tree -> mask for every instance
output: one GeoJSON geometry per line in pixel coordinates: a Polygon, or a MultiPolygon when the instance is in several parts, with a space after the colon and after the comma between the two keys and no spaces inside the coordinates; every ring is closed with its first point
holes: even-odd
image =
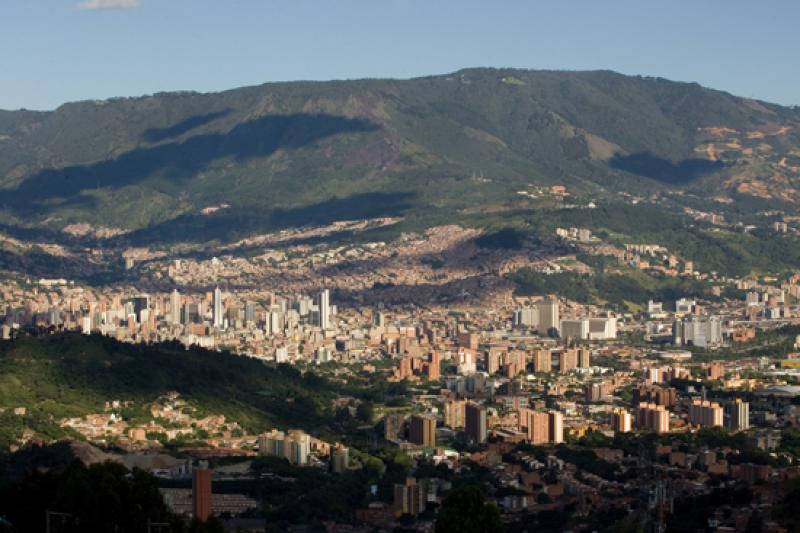
{"type": "Polygon", "coordinates": [[[358,405],[356,413],[358,418],[363,421],[369,423],[373,421],[374,417],[374,408],[372,402],[364,400],[358,405]]]}
{"type": "Polygon", "coordinates": [[[121,533],[145,531],[147,521],[176,523],[178,519],[167,508],[152,476],[147,472],[137,469],[130,471],[121,464],[110,462],[85,466],[79,460],[75,460],[64,469],[42,473],[35,471],[26,477],[11,483],[0,489],[0,514],[22,531],[37,531],[41,529],[47,511],[56,511],[61,514],[60,531],[117,531],[121,533]]]}
{"type": "Polygon", "coordinates": [[[435,529],[436,533],[501,533],[504,529],[499,510],[494,504],[486,502],[478,486],[473,485],[452,490],[445,498],[438,516],[435,529]]]}

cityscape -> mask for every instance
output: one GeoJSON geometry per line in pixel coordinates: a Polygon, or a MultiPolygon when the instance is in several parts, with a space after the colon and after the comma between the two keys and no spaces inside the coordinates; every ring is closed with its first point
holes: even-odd
{"type": "Polygon", "coordinates": [[[475,2],[238,2],[234,5],[143,0],[13,0],[0,7],[0,42],[10,59],[0,74],[0,533],[162,533],[277,532],[306,533],[733,533],[800,532],[800,108],[797,97],[795,5],[779,2],[768,10],[733,4],[583,5],[547,1],[490,6],[475,2]]]}
{"type": "MultiPolygon", "coordinates": [[[[532,511],[567,509],[587,517],[598,512],[622,514],[633,505],[661,509],[636,519],[665,530],[676,504],[706,495],[713,479],[770,488],[760,502],[777,504],[780,484],[797,473],[794,454],[781,443],[793,438],[800,387],[800,274],[768,282],[753,277],[725,278],[706,272],[655,244],[616,247],[593,236],[588,229],[556,229],[552,249],[572,252],[547,259],[525,258],[541,277],[556,276],[577,253],[610,257],[626,268],[660,270],[663,275],[708,281],[708,298],[684,296],[669,302],[648,300],[622,312],[600,305],[585,305],[557,295],[523,296],[496,280],[478,294],[443,304],[418,305],[390,292],[386,304],[354,299],[330,273],[331,290],[314,273],[351,258],[349,249],[314,250],[319,263],[298,258],[310,270],[290,294],[241,279],[243,273],[262,279],[246,258],[226,256],[198,262],[162,257],[127,266],[175,286],[170,292],[138,292],[133,286],[99,289],[64,279],[7,279],[1,289],[5,305],[2,336],[8,342],[30,335],[104,336],[129,344],[179,342],[185,351],[201,348],[276,365],[291,365],[335,382],[379,381],[403,385],[405,400],[394,405],[339,395],[333,404],[365,425],[358,429],[412,460],[451,473],[421,477],[412,467],[384,501],[379,498],[355,513],[363,527],[391,528],[404,515],[424,524],[461,471],[481,468],[494,490],[488,494],[507,522],[532,511]],[[192,290],[217,276],[232,289],[192,290]]],[[[221,413],[203,412],[173,390],[138,407],[127,397],[106,397],[102,411],[56,420],[57,424],[127,465],[146,466],[158,480],[192,479],[191,488],[160,488],[168,507],[179,516],[256,516],[261,502],[246,493],[213,492],[214,483],[256,478],[252,460],[276,457],[295,466],[340,474],[369,467],[361,450],[350,448],[351,436],[289,427],[245,427],[221,413]],[[240,462],[211,469],[208,464],[235,457],[240,462]]],[[[761,511],[744,506],[716,519],[722,528],[750,523],[761,511]]],[[[27,432],[10,445],[13,452],[40,441],[37,433],[27,432]]],[[[365,272],[365,283],[381,283],[382,274],[365,272]]],[[[407,239],[425,251],[430,238],[407,239]]],[[[14,406],[13,415],[25,417],[26,405],[14,406]]],[[[525,250],[504,260],[522,262],[525,250]]],[[[242,518],[237,527],[259,521],[242,518]]],[[[450,279],[445,265],[441,282],[450,279]]]]}

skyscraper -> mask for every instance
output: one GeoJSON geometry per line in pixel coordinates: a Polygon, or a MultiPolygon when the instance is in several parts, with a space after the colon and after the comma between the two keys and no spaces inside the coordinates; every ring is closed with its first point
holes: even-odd
{"type": "Polygon", "coordinates": [[[546,413],[534,411],[527,411],[528,419],[527,425],[528,433],[528,440],[535,445],[546,444],[550,441],[549,415],[546,413]]]}
{"type": "Polygon", "coordinates": [[[322,330],[325,330],[329,329],[330,314],[329,289],[323,289],[319,294],[318,299],[319,321],[319,325],[322,330]]]}
{"type": "Polygon", "coordinates": [[[423,486],[417,483],[416,478],[407,478],[406,484],[394,484],[394,507],[396,515],[407,515],[416,516],[425,511],[425,494],[423,486]]]}
{"type": "Polygon", "coordinates": [[[664,433],[669,432],[669,411],[663,406],[652,403],[643,402],[639,404],[637,411],[637,426],[644,429],[648,429],[660,433],[664,433]]]}
{"type": "Polygon", "coordinates": [[[550,372],[552,369],[552,355],[550,350],[534,350],[533,360],[534,372],[550,372]]]}
{"type": "Polygon", "coordinates": [[[192,484],[192,505],[193,517],[204,523],[208,519],[212,512],[212,471],[207,468],[207,465],[202,465],[193,471],[192,484]]]}
{"type": "Polygon", "coordinates": [[[564,439],[563,436],[563,413],[556,411],[551,411],[548,413],[549,433],[549,441],[556,444],[562,443],[564,439]]]}
{"type": "Polygon", "coordinates": [[[482,443],[486,442],[487,434],[487,420],[486,407],[471,402],[466,404],[465,411],[465,432],[469,440],[476,443],[482,443]]]}
{"type": "Polygon", "coordinates": [[[539,320],[537,331],[541,335],[547,334],[550,330],[559,328],[560,324],[559,307],[559,303],[557,299],[549,299],[541,302],[537,305],[539,320]]]}
{"type": "Polygon", "coordinates": [[[464,427],[465,421],[466,400],[452,399],[446,401],[444,407],[444,415],[443,417],[445,426],[454,429],[464,427]]]}
{"type": "Polygon", "coordinates": [[[563,349],[559,354],[559,372],[563,374],[568,372],[576,368],[578,364],[578,355],[577,350],[573,349],[563,349]]]}
{"type": "Polygon", "coordinates": [[[256,322],[256,303],[248,300],[245,304],[245,322],[248,324],[252,324],[256,322]]]}
{"type": "Polygon", "coordinates": [[[425,415],[413,415],[411,421],[409,435],[409,441],[426,448],[431,448],[435,447],[436,419],[431,416],[425,415]]]}
{"type": "Polygon", "coordinates": [[[222,293],[218,286],[216,287],[213,294],[213,326],[218,329],[222,329],[223,325],[223,312],[222,293]]]}
{"type": "Polygon", "coordinates": [[[171,293],[170,300],[170,322],[173,324],[181,324],[181,313],[182,307],[181,300],[181,296],[178,290],[176,289],[171,293]]]}
{"type": "Polygon", "coordinates": [[[691,424],[704,427],[723,426],[723,409],[718,403],[705,400],[694,400],[689,406],[689,420],[691,424]]]}
{"type": "Polygon", "coordinates": [[[589,347],[581,347],[578,351],[578,366],[581,368],[589,368],[591,365],[591,353],[589,347]]]}
{"type": "Polygon", "coordinates": [[[745,402],[740,399],[736,399],[735,401],[725,405],[724,410],[724,417],[725,427],[731,431],[743,431],[749,429],[749,403],[745,402]]]}
{"type": "Polygon", "coordinates": [[[610,424],[615,432],[621,433],[630,432],[632,427],[632,417],[624,408],[615,408],[612,413],[611,416],[610,424]]]}
{"type": "Polygon", "coordinates": [[[441,368],[440,355],[438,351],[431,351],[429,355],[429,361],[427,367],[427,376],[428,380],[432,381],[439,380],[441,375],[441,368]]]}

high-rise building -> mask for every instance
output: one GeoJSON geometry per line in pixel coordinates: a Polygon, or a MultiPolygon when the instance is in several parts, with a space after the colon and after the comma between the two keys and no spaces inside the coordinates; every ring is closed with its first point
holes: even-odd
{"type": "Polygon", "coordinates": [[[657,405],[653,403],[647,403],[643,402],[639,404],[637,412],[637,427],[654,431],[657,433],[664,433],[669,432],[669,413],[664,406],[657,405]]]}
{"type": "Polygon", "coordinates": [[[335,473],[342,473],[346,472],[349,466],[349,452],[348,448],[340,444],[337,444],[331,448],[331,471],[335,473]]]}
{"type": "Polygon", "coordinates": [[[250,324],[254,324],[256,321],[256,303],[248,300],[245,304],[245,323],[250,324]]]}
{"type": "Polygon", "coordinates": [[[588,402],[598,402],[602,400],[611,393],[610,388],[606,382],[596,382],[592,383],[587,383],[585,387],[585,400],[588,402]]]}
{"type": "Polygon", "coordinates": [[[418,484],[416,478],[407,478],[406,484],[394,484],[394,510],[397,515],[406,515],[417,516],[425,511],[426,500],[424,487],[420,484],[418,484]]]}
{"type": "Polygon", "coordinates": [[[549,440],[551,443],[558,444],[564,442],[563,429],[563,413],[556,411],[550,411],[548,414],[549,436],[549,440]]]}
{"type": "Polygon", "coordinates": [[[426,372],[428,380],[433,381],[439,380],[441,376],[441,370],[440,353],[437,351],[431,351],[429,355],[429,360],[427,366],[427,372],[426,372]]]}
{"type": "Polygon", "coordinates": [[[689,316],[673,322],[673,340],[675,345],[694,346],[705,348],[720,346],[722,343],[722,327],[720,318],[717,316],[689,316]]]}
{"type": "Polygon", "coordinates": [[[259,454],[271,456],[282,457],[286,459],[291,463],[297,465],[307,465],[310,452],[311,440],[310,436],[301,430],[289,430],[287,433],[274,429],[268,433],[263,434],[258,437],[259,454]]]}
{"type": "Polygon", "coordinates": [[[461,347],[463,347],[474,352],[478,350],[480,340],[480,336],[478,333],[470,332],[462,332],[457,337],[457,344],[461,347]]]}
{"type": "Polygon", "coordinates": [[[212,514],[212,471],[207,468],[207,465],[202,465],[192,471],[192,507],[193,517],[204,523],[212,514]]]}
{"type": "Polygon", "coordinates": [[[307,465],[311,449],[310,435],[301,430],[289,430],[284,443],[284,457],[291,463],[297,465],[307,465]]]}
{"type": "Polygon", "coordinates": [[[519,374],[525,372],[527,367],[526,352],[514,350],[504,354],[505,363],[503,368],[506,377],[513,378],[519,374]]]}
{"type": "Polygon", "coordinates": [[[186,302],[183,307],[183,314],[182,318],[184,324],[192,324],[196,323],[201,322],[201,313],[198,303],[186,302]]]}
{"type": "Polygon", "coordinates": [[[528,426],[528,440],[535,445],[545,444],[549,442],[550,435],[549,422],[549,415],[546,413],[535,411],[528,411],[528,426]]]}
{"type": "Polygon", "coordinates": [[[559,372],[563,374],[563,373],[567,373],[571,370],[577,368],[578,360],[578,355],[576,350],[572,349],[565,349],[560,352],[559,357],[559,372]]]}
{"type": "Polygon", "coordinates": [[[552,368],[552,355],[550,350],[543,349],[541,350],[535,350],[533,356],[533,360],[534,372],[551,372],[552,368]]]}
{"type": "Polygon", "coordinates": [[[259,455],[266,456],[284,457],[284,450],[285,433],[274,428],[272,431],[259,435],[258,440],[259,455]]]}
{"type": "Polygon", "coordinates": [[[452,429],[463,428],[465,425],[466,400],[451,399],[446,401],[444,407],[444,425],[452,429]]]}
{"type": "Polygon", "coordinates": [[[624,408],[617,408],[612,411],[611,416],[610,424],[615,432],[623,433],[631,431],[632,425],[632,417],[624,408]]]}
{"type": "Polygon", "coordinates": [[[719,362],[715,362],[709,364],[706,368],[706,375],[709,380],[716,380],[720,379],[724,376],[725,370],[723,364],[719,362]]]}
{"type": "Polygon", "coordinates": [[[284,314],[276,309],[271,309],[266,316],[265,334],[272,336],[278,335],[282,332],[284,325],[284,314]]]}
{"type": "Polygon", "coordinates": [[[429,415],[415,415],[411,417],[409,436],[409,441],[425,448],[434,448],[436,444],[435,434],[436,424],[436,419],[429,415]]]}
{"type": "Polygon", "coordinates": [[[587,347],[581,347],[578,351],[578,366],[581,368],[587,368],[591,367],[591,350],[587,347]]]}
{"type": "Polygon", "coordinates": [[[689,423],[703,427],[723,426],[723,409],[718,403],[705,400],[693,400],[689,407],[689,423]]]}
{"type": "MultiPolygon", "coordinates": [[[[398,440],[402,437],[404,418],[402,414],[388,414],[384,419],[384,438],[390,441],[394,441],[398,440]]],[[[462,416],[462,422],[463,420],[463,414],[462,416]]]]}
{"type": "Polygon", "coordinates": [[[329,289],[324,289],[318,294],[319,327],[323,330],[328,330],[330,327],[330,312],[329,289]]]}
{"type": "Polygon", "coordinates": [[[480,444],[486,442],[487,434],[487,415],[485,406],[470,402],[466,404],[465,411],[465,430],[468,440],[480,444]]]}
{"type": "Polygon", "coordinates": [[[640,403],[654,403],[669,408],[676,404],[677,400],[677,392],[675,388],[666,388],[655,386],[641,385],[632,389],[632,403],[634,406],[640,403]]]}
{"type": "Polygon", "coordinates": [[[222,329],[224,324],[223,311],[222,293],[219,287],[216,287],[213,293],[213,326],[218,329],[222,329]]]}
{"type": "Polygon", "coordinates": [[[489,375],[493,375],[499,370],[501,361],[501,355],[502,355],[500,351],[490,349],[490,350],[485,353],[485,364],[486,370],[489,375]]]}
{"type": "Polygon", "coordinates": [[[171,292],[170,298],[170,323],[176,325],[182,323],[181,316],[182,307],[181,296],[178,290],[176,289],[171,292]]]}
{"type": "Polygon", "coordinates": [[[750,428],[749,419],[749,403],[737,398],[735,401],[726,404],[724,408],[724,419],[725,427],[730,431],[744,431],[750,428]]]}
{"type": "Polygon", "coordinates": [[[538,313],[538,325],[537,329],[540,335],[547,334],[553,329],[557,330],[560,326],[559,307],[559,303],[557,299],[549,299],[538,303],[537,307],[538,313]]]}
{"type": "Polygon", "coordinates": [[[524,308],[514,311],[512,318],[513,327],[528,327],[537,326],[539,319],[539,313],[537,307],[532,307],[530,308],[524,308]]]}
{"type": "Polygon", "coordinates": [[[400,359],[398,364],[398,368],[396,373],[396,377],[398,380],[402,380],[410,378],[413,376],[413,358],[410,356],[405,356],[400,359]]]}
{"type": "Polygon", "coordinates": [[[145,294],[133,297],[130,301],[132,305],[132,311],[136,316],[136,320],[140,322],[144,321],[141,315],[144,310],[149,310],[150,306],[150,296],[145,294]]]}

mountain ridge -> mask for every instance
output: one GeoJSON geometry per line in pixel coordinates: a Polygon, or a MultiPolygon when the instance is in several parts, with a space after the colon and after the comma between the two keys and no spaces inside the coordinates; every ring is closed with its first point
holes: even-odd
{"type": "MultiPolygon", "coordinates": [[[[177,92],[65,104],[51,112],[0,112],[0,187],[6,200],[0,202],[0,223],[60,229],[76,222],[139,231],[194,216],[208,206],[230,205],[241,226],[258,232],[276,226],[252,220],[254,210],[269,214],[377,193],[413,198],[406,215],[421,216],[433,209],[457,214],[477,205],[494,208],[520,204],[518,192],[532,186],[565,185],[574,196],[645,195],[676,188],[709,197],[714,193],[754,195],[791,202],[800,197],[793,183],[800,177],[800,114],[796,109],[740,97],[687,82],[674,82],[656,77],[628,76],[611,71],[541,71],[479,68],[409,79],[375,79],[270,83],[210,93],[177,92]],[[783,181],[787,192],[774,192],[774,185],[783,181]]],[[[198,227],[215,223],[214,217],[204,217],[198,227]]]]}

